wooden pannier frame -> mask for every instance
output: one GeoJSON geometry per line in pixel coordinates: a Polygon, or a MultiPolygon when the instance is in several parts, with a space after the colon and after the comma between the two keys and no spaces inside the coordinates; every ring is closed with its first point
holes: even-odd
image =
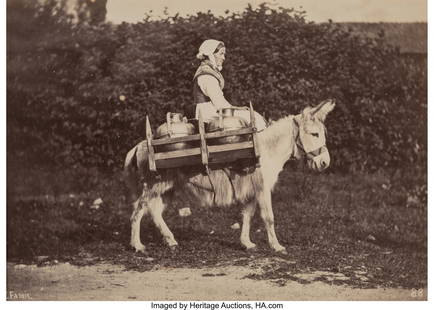
{"type": "Polygon", "coordinates": [[[254,111],[250,102],[250,125],[246,128],[216,132],[206,133],[204,123],[201,115],[199,112],[199,133],[181,137],[154,139],[148,115],[146,118],[146,135],[147,141],[149,170],[155,172],[159,169],[178,168],[180,167],[191,166],[220,164],[233,162],[239,159],[247,159],[251,158],[255,159],[257,167],[259,166],[260,153],[257,136],[257,130],[255,122],[254,111]],[[156,152],[154,147],[181,142],[190,142],[193,141],[200,141],[200,146],[181,150],[162,152],[156,152]],[[244,142],[216,145],[208,145],[207,140],[211,139],[237,135],[249,135],[253,138],[244,142]]]}

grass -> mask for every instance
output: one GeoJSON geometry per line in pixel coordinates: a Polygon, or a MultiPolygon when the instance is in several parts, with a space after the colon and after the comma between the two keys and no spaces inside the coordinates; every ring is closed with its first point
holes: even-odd
{"type": "Polygon", "coordinates": [[[305,284],[310,281],[295,276],[303,272],[328,271],[345,275],[345,280],[335,280],[319,275],[317,280],[338,284],[346,284],[358,287],[375,287],[379,286],[415,288],[425,287],[427,283],[427,227],[426,174],[422,171],[397,171],[392,173],[358,174],[312,174],[289,167],[281,173],[279,182],[273,194],[273,208],[276,220],[276,232],[281,243],[288,248],[289,256],[279,257],[269,251],[262,222],[257,214],[253,220],[252,240],[258,244],[259,249],[256,253],[245,252],[239,245],[239,230],[234,230],[229,227],[240,219],[238,206],[228,209],[203,209],[192,207],[192,217],[180,218],[175,207],[166,211],[165,219],[180,244],[178,251],[172,252],[164,246],[161,237],[148,219],[142,222],[142,240],[149,250],[147,255],[134,253],[129,247],[129,218],[131,210],[126,204],[123,188],[117,175],[102,174],[95,171],[73,171],[58,173],[26,172],[27,183],[23,183],[19,172],[8,176],[7,242],[8,260],[19,262],[37,262],[40,255],[79,265],[85,265],[105,261],[122,264],[128,269],[149,270],[163,266],[178,267],[199,267],[221,265],[246,265],[253,266],[262,259],[272,258],[261,272],[252,272],[249,278],[273,280],[281,286],[292,279],[305,284]],[[103,204],[98,210],[90,207],[96,198],[102,198],[103,204]]]}

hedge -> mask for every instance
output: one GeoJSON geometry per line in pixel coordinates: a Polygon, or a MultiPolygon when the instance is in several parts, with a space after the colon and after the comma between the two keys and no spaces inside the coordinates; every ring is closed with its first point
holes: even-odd
{"type": "Polygon", "coordinates": [[[127,150],[145,137],[144,126],[145,115],[149,115],[155,126],[163,122],[166,111],[181,111],[192,102],[192,78],[199,61],[194,58],[203,39],[214,38],[224,41],[227,47],[227,56],[223,71],[227,84],[224,95],[235,105],[245,105],[252,101],[256,109],[274,119],[299,112],[306,106],[315,104],[327,98],[336,98],[337,107],[327,120],[329,146],[335,170],[375,170],[380,168],[409,166],[426,163],[426,111],[427,107],[426,58],[405,56],[395,47],[387,45],[381,33],[375,38],[364,37],[332,22],[319,24],[306,21],[304,13],[291,9],[275,9],[263,4],[256,8],[249,6],[241,13],[231,13],[218,17],[209,12],[186,17],[170,16],[157,20],[148,15],[139,23],[114,25],[107,22],[96,25],[77,24],[53,1],[43,4],[20,0],[21,6],[8,6],[7,87],[8,129],[8,158],[38,165],[46,163],[63,167],[97,167],[113,169],[120,168],[127,150]]]}

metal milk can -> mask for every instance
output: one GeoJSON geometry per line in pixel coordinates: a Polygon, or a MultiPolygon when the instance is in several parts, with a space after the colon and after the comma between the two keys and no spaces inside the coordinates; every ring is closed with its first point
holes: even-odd
{"type": "MultiPolygon", "coordinates": [[[[187,119],[183,117],[182,113],[174,113],[168,112],[166,116],[166,123],[162,124],[157,128],[155,136],[156,139],[167,138],[172,138],[185,136],[190,135],[195,133],[195,129],[194,124],[188,123],[187,119]]],[[[174,143],[160,146],[158,151],[173,151],[180,150],[192,147],[191,142],[178,142],[174,143]]]]}
{"type": "MultiPolygon", "coordinates": [[[[212,132],[230,130],[234,130],[243,128],[248,127],[247,121],[241,117],[235,116],[235,109],[231,108],[225,108],[218,111],[219,117],[215,119],[208,123],[207,132],[212,132]]],[[[211,138],[209,144],[213,145],[243,142],[247,140],[249,136],[243,135],[233,135],[235,136],[230,136],[212,139],[211,138]]]]}

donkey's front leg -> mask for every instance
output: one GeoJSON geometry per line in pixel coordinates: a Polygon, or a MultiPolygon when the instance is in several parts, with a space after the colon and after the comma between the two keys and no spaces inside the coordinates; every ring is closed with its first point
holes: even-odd
{"type": "Polygon", "coordinates": [[[253,243],[250,238],[250,227],[251,219],[253,216],[256,210],[257,204],[255,200],[246,204],[242,210],[242,226],[240,240],[242,245],[248,250],[255,249],[257,245],[253,243]]]}
{"type": "Polygon", "coordinates": [[[169,247],[173,248],[174,247],[178,245],[177,241],[174,238],[173,234],[168,227],[163,218],[162,214],[164,210],[164,204],[161,197],[157,196],[158,197],[152,198],[149,202],[149,210],[152,217],[153,221],[156,226],[160,231],[169,247]]]}
{"type": "Polygon", "coordinates": [[[260,213],[263,220],[267,232],[269,244],[271,248],[278,252],[287,253],[286,249],[281,245],[277,239],[274,226],[274,217],[272,209],[271,190],[263,189],[259,194],[257,198],[260,210],[260,213]]]}

